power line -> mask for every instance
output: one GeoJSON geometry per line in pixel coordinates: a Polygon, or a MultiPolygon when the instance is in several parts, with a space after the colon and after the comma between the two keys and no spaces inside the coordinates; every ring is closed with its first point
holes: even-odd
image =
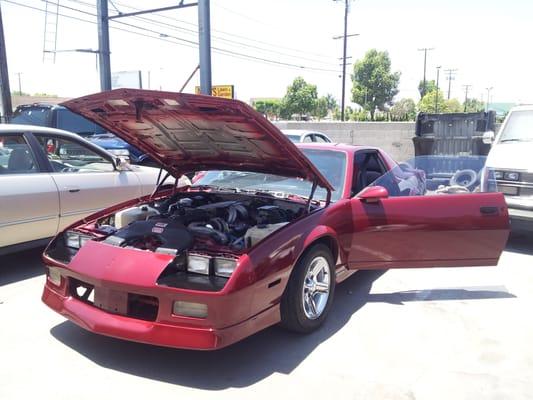
{"type": "MultiPolygon", "coordinates": [[[[327,59],[331,59],[333,56],[323,55],[325,54],[311,52],[302,50],[297,48],[289,47],[279,44],[271,43],[232,33],[214,29],[212,29],[213,32],[217,32],[224,35],[231,36],[244,40],[265,45],[267,46],[274,47],[277,49],[283,49],[298,53],[311,55],[327,59]]],[[[178,22],[195,27],[196,27],[196,24],[186,21],[171,17],[167,15],[160,15],[159,18],[169,20],[174,22],[178,22]]],[[[121,7],[136,11],[141,10],[135,7],[114,1],[115,4],[121,7]]],[[[95,6],[82,0],[68,0],[74,2],[88,6],[94,7],[95,6]]],[[[194,30],[195,35],[197,35],[199,31],[194,30]]],[[[217,36],[212,37],[219,39],[224,39],[217,36]]],[[[179,28],[182,29],[187,29],[185,28],[179,28]]]]}
{"type": "MultiPolygon", "coordinates": [[[[291,58],[308,61],[324,65],[335,66],[335,63],[322,61],[315,58],[311,58],[283,52],[263,47],[242,42],[213,35],[212,38],[235,45],[242,48],[251,48],[265,52],[280,55],[291,58]]],[[[150,18],[138,16],[133,16],[134,19],[163,27],[197,37],[198,33],[197,30],[181,27],[165,22],[150,18]]],[[[89,7],[93,7],[95,6],[80,0],[67,0],[74,3],[81,4],[89,7]]],[[[118,14],[123,14],[118,9],[117,10],[118,14]]],[[[131,6],[130,9],[137,10],[131,6]]],[[[175,19],[169,18],[175,21],[180,21],[175,19]]],[[[112,22],[118,22],[117,20],[112,22]]],[[[272,46],[276,45],[269,45],[272,46]]]]}
{"type": "MultiPolygon", "coordinates": [[[[317,72],[331,72],[338,73],[338,70],[300,65],[249,55],[222,48],[212,47],[213,51],[219,54],[241,59],[274,65],[293,69],[314,71],[317,72]]],[[[194,48],[199,47],[197,42],[162,33],[151,29],[120,21],[112,21],[112,22],[157,35],[153,36],[146,34],[112,26],[111,28],[117,30],[138,35],[143,37],[155,39],[182,46],[194,48]],[[168,38],[175,39],[170,41],[168,38]]],[[[3,0],[4,2],[42,12],[46,12],[43,9],[36,7],[18,3],[10,0],[3,0]]],[[[87,23],[96,24],[96,22],[83,19],[66,14],[58,13],[60,16],[87,23]]],[[[59,4],[59,7],[69,9],[75,11],[79,11],[73,8],[59,4]]],[[[96,15],[86,11],[80,11],[84,14],[96,17],[96,15]]]]}

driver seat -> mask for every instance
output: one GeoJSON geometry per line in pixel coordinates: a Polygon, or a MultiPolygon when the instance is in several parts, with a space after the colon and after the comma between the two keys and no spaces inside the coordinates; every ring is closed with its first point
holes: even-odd
{"type": "Polygon", "coordinates": [[[11,153],[8,162],[8,170],[11,172],[25,172],[33,170],[34,165],[33,161],[31,157],[26,149],[14,149],[11,153]]]}

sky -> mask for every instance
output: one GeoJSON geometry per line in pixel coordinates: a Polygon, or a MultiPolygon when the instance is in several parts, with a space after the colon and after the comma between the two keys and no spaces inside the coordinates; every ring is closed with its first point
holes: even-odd
{"type": "MultiPolygon", "coordinates": [[[[469,97],[486,100],[488,86],[492,87],[491,102],[533,103],[533,56],[530,50],[533,33],[533,0],[355,0],[350,2],[347,33],[360,35],[348,38],[348,63],[359,59],[371,48],[388,51],[392,61],[392,70],[401,72],[398,99],[411,97],[418,101],[417,86],[423,75],[423,53],[418,48],[433,48],[427,56],[427,79],[436,79],[436,66],[441,66],[439,86],[447,91],[444,69],[457,69],[451,88],[451,97],[464,99],[464,85],[470,85],[469,97]]],[[[233,84],[237,98],[245,101],[260,97],[282,97],[295,77],[300,76],[317,86],[319,95],[333,94],[340,101],[342,42],[332,37],[343,34],[344,1],[322,0],[211,0],[212,56],[212,84],[233,84]]],[[[142,70],[144,88],[178,91],[198,64],[197,7],[191,7],[134,18],[123,18],[111,23],[110,39],[112,71],[142,70]]],[[[42,11],[47,3],[41,0],[0,0],[3,17],[11,90],[19,90],[19,75],[22,91],[30,93],[51,93],[67,97],[79,96],[100,91],[96,55],[70,51],[57,53],[55,63],[43,60],[43,51],[45,15],[42,11]]],[[[98,45],[95,0],[60,0],[57,50],[96,49],[98,45]]],[[[114,0],[109,5],[109,14],[173,5],[177,2],[170,0],[114,0]]],[[[193,92],[200,79],[197,73],[184,91],[193,92]]],[[[347,103],[352,82],[347,76],[347,103]]],[[[58,0],[50,0],[49,7],[58,0]]]]}

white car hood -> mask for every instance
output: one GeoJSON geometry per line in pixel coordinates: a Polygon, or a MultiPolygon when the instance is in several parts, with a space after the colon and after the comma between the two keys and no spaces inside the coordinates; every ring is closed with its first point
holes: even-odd
{"type": "Polygon", "coordinates": [[[495,143],[492,147],[486,161],[486,166],[490,168],[499,169],[515,170],[533,172],[533,142],[510,142],[506,143],[495,143]]]}

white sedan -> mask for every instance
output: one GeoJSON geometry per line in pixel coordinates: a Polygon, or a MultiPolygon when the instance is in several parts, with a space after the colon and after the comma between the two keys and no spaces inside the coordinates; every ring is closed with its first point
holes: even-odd
{"type": "MultiPolygon", "coordinates": [[[[117,203],[151,193],[155,188],[160,170],[155,168],[135,166],[117,162],[116,158],[99,147],[74,134],[60,130],[33,126],[1,124],[0,129],[0,255],[26,248],[45,244],[47,240],[72,223],[88,215],[117,203]]],[[[188,179],[184,176],[178,184],[186,184],[188,179]]]]}
{"type": "Polygon", "coordinates": [[[312,142],[327,143],[332,142],[330,138],[325,134],[321,132],[301,129],[281,129],[282,133],[284,133],[292,142],[297,143],[304,142],[302,143],[312,142]]]}

